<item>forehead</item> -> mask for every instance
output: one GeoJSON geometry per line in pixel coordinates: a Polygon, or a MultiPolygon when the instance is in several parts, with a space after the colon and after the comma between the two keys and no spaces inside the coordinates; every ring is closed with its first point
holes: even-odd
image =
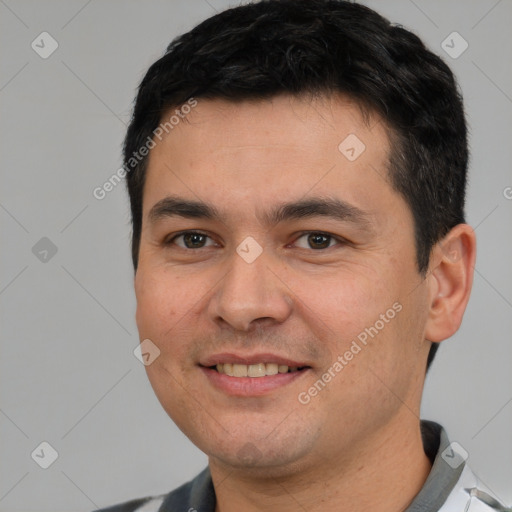
{"type": "Polygon", "coordinates": [[[389,140],[386,127],[377,115],[364,116],[358,104],[343,97],[319,97],[315,98],[280,96],[265,100],[233,102],[222,100],[197,99],[197,105],[162,137],[150,151],[143,204],[145,212],[166,195],[171,193],[197,200],[206,197],[212,202],[231,206],[262,205],[276,198],[300,199],[313,192],[317,195],[332,195],[339,191],[344,199],[356,204],[360,201],[370,203],[386,188],[388,194],[392,193],[387,177],[389,154],[389,140]]]}

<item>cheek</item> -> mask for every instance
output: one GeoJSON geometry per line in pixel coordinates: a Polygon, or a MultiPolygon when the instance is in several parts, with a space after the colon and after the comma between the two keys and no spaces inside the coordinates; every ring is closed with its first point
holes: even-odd
{"type": "Polygon", "coordinates": [[[136,320],[141,339],[149,338],[158,344],[162,344],[172,338],[173,327],[186,317],[191,310],[191,303],[194,299],[193,287],[189,287],[175,279],[165,272],[158,272],[153,269],[149,272],[138,271],[135,282],[135,291],[137,303],[136,320]]]}
{"type": "MultiPolygon", "coordinates": [[[[377,271],[362,267],[356,270],[341,272],[331,278],[302,282],[303,293],[300,299],[306,304],[301,314],[307,315],[309,325],[316,325],[320,331],[323,325],[329,328],[318,339],[324,339],[331,356],[331,365],[340,355],[347,363],[343,362],[343,376],[339,381],[345,381],[345,389],[343,393],[356,395],[360,398],[357,385],[349,392],[346,384],[366,376],[369,366],[387,375],[400,369],[396,367],[398,359],[397,355],[402,354],[404,341],[410,333],[410,309],[406,308],[400,293],[399,280],[393,278],[394,274],[390,268],[377,271]]],[[[367,385],[373,386],[371,378],[367,385]]],[[[376,381],[375,386],[382,386],[376,381]]]]}
{"type": "Polygon", "coordinates": [[[369,269],[362,268],[357,272],[340,272],[331,277],[327,276],[302,282],[300,287],[303,291],[301,299],[310,309],[310,316],[316,314],[320,320],[332,326],[332,331],[340,335],[342,339],[355,335],[362,329],[372,323],[394,303],[393,291],[387,283],[377,276],[369,269]]]}

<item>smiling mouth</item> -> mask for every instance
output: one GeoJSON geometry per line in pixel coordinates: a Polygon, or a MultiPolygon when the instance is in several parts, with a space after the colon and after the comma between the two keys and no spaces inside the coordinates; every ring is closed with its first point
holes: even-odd
{"type": "Polygon", "coordinates": [[[215,370],[220,374],[224,374],[231,377],[247,377],[256,378],[281,374],[292,373],[302,371],[310,368],[306,366],[298,367],[292,367],[275,363],[260,363],[247,365],[243,364],[220,363],[208,368],[215,370]]]}

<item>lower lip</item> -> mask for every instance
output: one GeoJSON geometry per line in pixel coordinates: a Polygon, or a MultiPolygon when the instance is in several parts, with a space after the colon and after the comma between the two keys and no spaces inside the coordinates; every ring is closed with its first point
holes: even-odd
{"type": "Polygon", "coordinates": [[[300,378],[309,371],[309,369],[299,370],[295,372],[291,372],[262,377],[234,377],[219,373],[219,372],[210,368],[200,367],[200,368],[212,384],[217,388],[229,395],[245,397],[252,396],[260,396],[271,392],[276,389],[281,388],[300,378]]]}

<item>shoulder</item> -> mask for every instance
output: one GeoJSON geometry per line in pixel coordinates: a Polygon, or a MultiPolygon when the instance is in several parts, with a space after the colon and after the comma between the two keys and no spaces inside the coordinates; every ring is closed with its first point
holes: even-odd
{"type": "Polygon", "coordinates": [[[162,496],[139,498],[98,510],[97,512],[157,512],[167,495],[162,495],[162,496]]]}
{"type": "Polygon", "coordinates": [[[214,512],[215,508],[215,495],[209,469],[207,468],[193,479],[167,494],[136,499],[106,508],[101,509],[95,512],[160,512],[176,510],[181,510],[185,512],[191,509],[200,512],[214,512]]]}
{"type": "Polygon", "coordinates": [[[475,475],[469,466],[465,465],[463,470],[457,483],[444,504],[439,510],[439,512],[512,512],[512,508],[503,505],[492,493],[475,475]]]}

